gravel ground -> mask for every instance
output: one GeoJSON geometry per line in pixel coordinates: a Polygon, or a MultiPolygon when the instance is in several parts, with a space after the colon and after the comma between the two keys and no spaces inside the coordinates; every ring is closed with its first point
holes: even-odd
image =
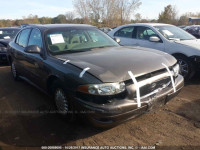
{"type": "Polygon", "coordinates": [[[200,149],[200,80],[197,76],[188,83],[185,86],[180,94],[163,107],[153,112],[148,113],[134,120],[129,121],[111,129],[104,130],[95,128],[85,123],[79,119],[73,123],[68,123],[62,118],[55,114],[44,113],[45,111],[54,110],[54,105],[50,98],[30,85],[23,81],[16,82],[12,79],[9,66],[0,66],[0,149],[17,149],[21,150],[26,149],[40,149],[41,146],[59,145],[68,146],[156,146],[156,149],[165,149],[169,150],[174,149],[200,149]],[[26,111],[30,111],[27,113],[23,113],[26,111]]]}

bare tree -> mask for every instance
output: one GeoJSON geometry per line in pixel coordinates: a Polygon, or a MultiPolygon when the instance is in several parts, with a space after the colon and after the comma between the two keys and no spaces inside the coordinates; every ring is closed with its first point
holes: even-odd
{"type": "Polygon", "coordinates": [[[97,24],[102,21],[102,17],[104,13],[103,10],[103,6],[104,8],[103,4],[103,0],[88,0],[87,3],[89,8],[90,16],[90,20],[96,24],[97,24]]]}
{"type": "Polygon", "coordinates": [[[102,19],[105,23],[106,26],[115,27],[113,26],[118,26],[119,24],[119,13],[117,0],[104,0],[103,3],[104,8],[103,11],[102,19]]]}
{"type": "Polygon", "coordinates": [[[142,18],[142,17],[140,13],[136,13],[138,14],[135,14],[135,22],[140,22],[142,18]]]}
{"type": "Polygon", "coordinates": [[[89,11],[88,2],[87,4],[88,0],[73,0],[73,4],[76,11],[81,17],[82,18],[84,19],[84,23],[88,23],[89,11]]]}
{"type": "Polygon", "coordinates": [[[72,11],[70,11],[65,14],[66,19],[69,23],[73,23],[73,21],[75,17],[75,13],[72,11]]]}
{"type": "Polygon", "coordinates": [[[133,14],[133,13],[141,4],[140,0],[119,0],[119,8],[120,12],[121,24],[125,23],[123,22],[129,20],[130,20],[131,14],[133,14]]]}
{"type": "Polygon", "coordinates": [[[130,21],[130,19],[134,12],[141,4],[140,0],[74,0],[73,3],[74,3],[74,7],[76,11],[81,17],[82,18],[86,18],[90,19],[90,23],[97,24],[101,22],[108,26],[113,26],[122,24],[126,22],[126,21],[130,21]]]}

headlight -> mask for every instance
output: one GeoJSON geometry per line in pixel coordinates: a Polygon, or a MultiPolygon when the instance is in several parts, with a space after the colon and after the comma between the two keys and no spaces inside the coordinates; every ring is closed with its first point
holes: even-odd
{"type": "Polygon", "coordinates": [[[79,87],[78,90],[78,91],[94,95],[103,95],[101,96],[108,95],[113,95],[118,94],[124,91],[125,91],[125,83],[123,82],[119,82],[121,83],[108,83],[102,84],[88,85],[84,85],[79,87]]]}
{"type": "Polygon", "coordinates": [[[176,64],[173,68],[173,72],[175,77],[177,77],[180,71],[180,67],[179,64],[176,64]]]}

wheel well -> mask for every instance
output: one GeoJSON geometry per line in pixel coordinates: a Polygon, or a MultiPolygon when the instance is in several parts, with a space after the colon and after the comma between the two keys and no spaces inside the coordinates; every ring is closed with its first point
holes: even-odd
{"type": "Polygon", "coordinates": [[[10,55],[9,54],[8,59],[9,63],[11,64],[12,63],[12,59],[10,55]]]}
{"type": "Polygon", "coordinates": [[[52,91],[51,87],[52,83],[56,80],[59,80],[59,78],[53,75],[51,75],[47,80],[47,86],[46,84],[49,95],[52,91]]]}
{"type": "Polygon", "coordinates": [[[193,58],[191,57],[189,57],[181,53],[176,53],[171,55],[175,57],[178,56],[180,56],[184,57],[193,62],[193,58]]]}
{"type": "Polygon", "coordinates": [[[177,56],[180,56],[187,57],[187,56],[181,53],[175,53],[171,55],[175,57],[177,56]]]}

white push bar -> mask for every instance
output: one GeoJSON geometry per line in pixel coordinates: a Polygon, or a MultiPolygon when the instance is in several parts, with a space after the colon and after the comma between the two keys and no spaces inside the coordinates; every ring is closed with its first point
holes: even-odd
{"type": "Polygon", "coordinates": [[[167,70],[171,78],[173,89],[175,94],[176,90],[174,79],[172,74],[168,67],[168,66],[163,63],[162,64],[167,70]]]}
{"type": "Polygon", "coordinates": [[[140,88],[138,83],[135,77],[131,71],[128,71],[128,73],[132,80],[136,88],[137,102],[138,107],[141,107],[141,101],[140,92],[140,88]]]}

